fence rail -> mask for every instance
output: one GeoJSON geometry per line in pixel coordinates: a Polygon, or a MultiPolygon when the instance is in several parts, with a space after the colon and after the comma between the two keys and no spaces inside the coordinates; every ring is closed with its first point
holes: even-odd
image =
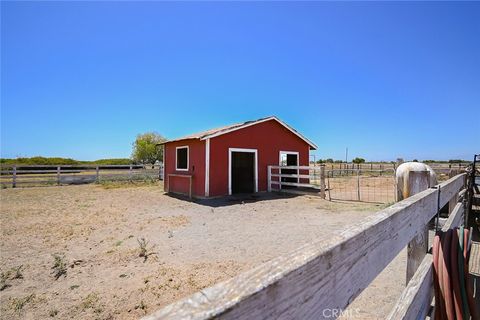
{"type": "Polygon", "coordinates": [[[18,165],[0,167],[0,183],[2,187],[24,187],[28,186],[49,185],[81,184],[105,181],[115,181],[154,180],[158,179],[163,180],[163,165],[158,165],[154,166],[148,165],[135,165],[130,165],[55,165],[18,165]]]}
{"type": "MultiPolygon", "coordinates": [[[[442,207],[457,197],[464,184],[464,173],[450,179],[436,188],[430,188],[391,206],[362,221],[325,241],[317,241],[306,245],[291,253],[274,259],[224,282],[215,285],[174,303],[144,318],[144,320],[171,319],[277,319],[281,318],[318,319],[331,318],[331,313],[326,314],[324,310],[344,310],[377,276],[418,233],[422,233],[437,212],[438,206],[442,207]]],[[[426,261],[418,268],[397,306],[391,314],[390,319],[403,319],[402,314],[413,314],[418,315],[409,318],[418,318],[420,310],[426,310],[422,306],[430,305],[431,297],[426,294],[431,291],[431,283],[426,283],[432,262],[426,261]],[[412,304],[417,296],[425,297],[420,307],[412,304]]],[[[461,221],[455,217],[450,221],[461,221]]]]}
{"type": "MultiPolygon", "coordinates": [[[[354,170],[358,169],[363,170],[394,170],[398,167],[398,163],[363,163],[359,164],[353,163],[326,163],[324,164],[320,164],[325,166],[327,170],[354,170]]],[[[468,163],[427,163],[435,172],[447,173],[451,170],[462,170],[467,169],[468,163]]]]}
{"type": "Polygon", "coordinates": [[[325,165],[317,166],[268,166],[268,191],[279,191],[293,193],[302,193],[317,194],[329,200],[336,200],[357,201],[377,203],[389,203],[395,201],[395,173],[393,169],[380,169],[376,170],[362,169],[341,169],[327,170],[325,165]]]}

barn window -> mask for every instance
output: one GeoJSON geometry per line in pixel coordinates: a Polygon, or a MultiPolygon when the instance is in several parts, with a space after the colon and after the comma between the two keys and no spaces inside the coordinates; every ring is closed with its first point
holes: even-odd
{"type": "Polygon", "coordinates": [[[188,171],[189,156],[188,152],[189,150],[188,146],[184,146],[180,147],[176,147],[176,170],[184,171],[188,171]]]}

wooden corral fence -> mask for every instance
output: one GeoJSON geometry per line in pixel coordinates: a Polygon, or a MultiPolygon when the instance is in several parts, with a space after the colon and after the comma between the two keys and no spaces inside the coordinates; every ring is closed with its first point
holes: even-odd
{"type": "MultiPolygon", "coordinates": [[[[171,319],[326,319],[337,318],[347,307],[407,245],[417,234],[422,233],[441,207],[448,203],[452,203],[452,210],[444,227],[452,227],[462,223],[463,205],[457,202],[461,199],[465,175],[462,174],[454,177],[434,188],[430,188],[376,213],[344,231],[330,237],[327,241],[320,240],[306,245],[289,254],[278,257],[226,281],[205,289],[170,305],[144,318],[144,320],[171,319]]],[[[425,251],[416,270],[387,319],[424,319],[428,312],[432,299],[432,256],[425,251]]]]}
{"type": "Polygon", "coordinates": [[[395,201],[395,173],[393,169],[376,170],[362,169],[343,169],[325,170],[329,166],[323,165],[316,166],[268,166],[268,191],[279,191],[291,193],[312,194],[316,194],[329,200],[339,200],[369,202],[378,203],[390,203],[395,201]]]}
{"type": "Polygon", "coordinates": [[[0,168],[0,183],[2,187],[23,187],[43,185],[57,185],[80,184],[91,183],[105,181],[123,181],[146,180],[163,180],[163,165],[133,165],[100,165],[96,166],[88,165],[16,165],[0,168]]]}
{"type": "Polygon", "coordinates": [[[268,166],[267,171],[267,177],[268,191],[285,191],[293,193],[312,192],[319,193],[322,198],[325,198],[325,193],[326,189],[325,182],[325,166],[319,166],[268,166]]]}

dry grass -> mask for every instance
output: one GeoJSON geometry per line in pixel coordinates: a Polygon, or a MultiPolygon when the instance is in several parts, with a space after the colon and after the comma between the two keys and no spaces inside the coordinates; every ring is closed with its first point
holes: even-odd
{"type": "Polygon", "coordinates": [[[52,272],[56,280],[58,280],[61,276],[65,276],[66,278],[67,272],[67,264],[65,260],[65,256],[62,254],[53,254],[54,262],[52,268],[52,272]]]}
{"type": "Polygon", "coordinates": [[[0,266],[6,286],[0,296],[0,319],[44,318],[107,319],[136,319],[167,304],[240,273],[272,258],[295,249],[307,242],[320,239],[362,218],[382,207],[373,204],[330,202],[314,197],[303,196],[299,197],[275,196],[268,200],[247,202],[237,201],[223,203],[217,202],[208,204],[185,201],[166,196],[157,184],[106,189],[100,185],[26,188],[0,190],[2,204],[0,218],[0,243],[2,255],[0,266]],[[140,246],[136,239],[148,239],[140,246]],[[141,252],[149,259],[138,259],[141,252]]]}

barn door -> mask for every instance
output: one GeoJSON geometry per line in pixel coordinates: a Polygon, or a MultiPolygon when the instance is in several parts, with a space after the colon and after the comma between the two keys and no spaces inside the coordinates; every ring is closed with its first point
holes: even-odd
{"type": "Polygon", "coordinates": [[[251,152],[231,152],[231,188],[232,194],[245,193],[253,193],[255,190],[255,153],[251,152]]]}

